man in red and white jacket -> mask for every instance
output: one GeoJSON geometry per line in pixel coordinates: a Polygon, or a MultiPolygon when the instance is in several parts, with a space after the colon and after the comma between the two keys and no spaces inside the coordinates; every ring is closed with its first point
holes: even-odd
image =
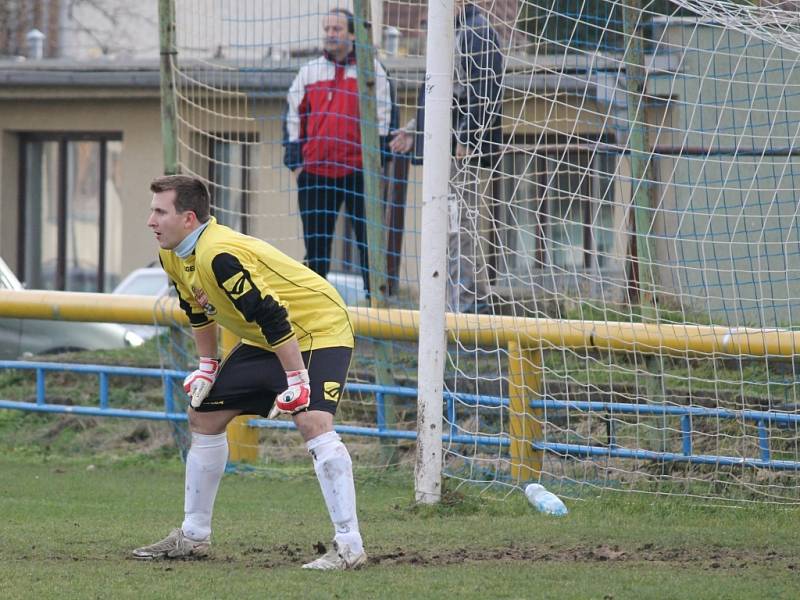
{"type": "MultiPolygon", "coordinates": [[[[298,199],[306,251],[305,263],[324,278],[330,269],[330,258],[336,219],[343,203],[355,232],[365,289],[369,290],[367,238],[364,206],[359,101],[354,43],[354,21],[352,12],[336,7],[323,16],[324,54],[301,67],[288,93],[284,135],[284,164],[297,175],[298,199]]],[[[383,66],[376,60],[374,65],[379,135],[383,149],[389,133],[392,109],[390,84],[383,66]]]]}

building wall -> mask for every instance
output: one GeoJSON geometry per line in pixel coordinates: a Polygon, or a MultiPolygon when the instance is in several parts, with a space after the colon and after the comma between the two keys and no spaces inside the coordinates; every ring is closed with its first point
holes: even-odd
{"type": "Polygon", "coordinates": [[[796,155],[800,121],[800,72],[798,52],[756,37],[687,19],[669,28],[664,35],[665,51],[678,52],[682,69],[678,76],[656,78],[652,83],[654,91],[669,89],[674,99],[655,145],[662,150],[656,165],[659,184],[654,192],[659,285],[667,297],[675,298],[684,310],[702,312],[713,320],[734,325],[779,325],[797,322],[800,293],[800,221],[798,217],[800,157],[796,155]]]}
{"type": "Polygon", "coordinates": [[[132,100],[120,99],[30,99],[24,102],[13,100],[0,100],[0,130],[3,134],[0,149],[0,207],[0,253],[12,269],[17,273],[18,219],[18,146],[20,132],[114,131],[122,132],[121,206],[122,210],[122,262],[123,274],[149,263],[155,258],[155,245],[145,227],[149,206],[148,182],[150,178],[161,173],[162,167],[159,98],[150,97],[132,100]]]}
{"type": "MultiPolygon", "coordinates": [[[[729,313],[732,321],[751,322],[763,305],[761,298],[770,296],[771,319],[785,319],[790,301],[800,295],[800,278],[796,182],[800,176],[800,160],[796,157],[727,156],[665,155],[656,161],[651,195],[658,210],[654,227],[657,283],[664,294],[692,309],[709,306],[718,314],[729,313]]],[[[651,77],[650,92],[672,100],[647,112],[654,134],[651,140],[658,148],[754,148],[794,146],[800,120],[800,97],[784,92],[800,85],[796,55],[731,32],[719,41],[719,29],[687,23],[671,28],[662,39],[685,51],[678,77],[665,71],[651,77]],[[709,48],[730,48],[708,64],[709,48]],[[764,74],[760,84],[755,74],[764,74]]],[[[156,247],[144,225],[149,198],[147,181],[162,171],[160,116],[157,90],[90,90],[75,87],[3,90],[0,99],[0,254],[17,270],[18,213],[17,133],[21,131],[121,131],[123,138],[122,204],[124,208],[123,274],[153,261],[156,247]]],[[[208,135],[197,132],[254,134],[257,162],[253,163],[249,212],[252,217],[250,233],[271,242],[295,258],[302,259],[304,253],[294,178],[282,164],[281,129],[282,95],[260,96],[236,93],[215,103],[203,98],[204,108],[184,106],[181,156],[186,171],[209,179],[208,135]]],[[[514,136],[556,134],[590,140],[609,129],[624,136],[607,104],[581,95],[510,94],[504,108],[506,133],[514,136]]],[[[615,239],[608,252],[612,262],[602,273],[609,289],[580,292],[621,299],[626,284],[623,269],[629,242],[626,221],[631,192],[629,159],[618,156],[613,202],[615,239]]],[[[400,280],[410,287],[415,287],[420,248],[422,169],[410,170],[400,280]]],[[[413,116],[416,91],[412,85],[401,94],[401,124],[413,116]]],[[[335,256],[341,257],[341,244],[335,244],[335,256]]]]}
{"type": "MultiPolygon", "coordinates": [[[[151,93],[138,98],[125,98],[107,90],[95,94],[104,97],[86,98],[87,93],[73,90],[16,90],[14,99],[0,99],[0,255],[18,275],[19,175],[18,145],[20,132],[117,131],[122,133],[121,213],[122,249],[122,276],[155,260],[157,247],[145,225],[148,214],[150,197],[148,186],[150,179],[163,171],[159,99],[151,93]]],[[[304,251],[294,176],[284,167],[281,140],[281,115],[284,107],[283,100],[275,98],[259,106],[259,119],[247,119],[216,117],[214,122],[195,123],[210,131],[258,134],[250,185],[249,233],[270,242],[297,260],[303,260],[304,251]]],[[[411,168],[400,282],[415,282],[417,278],[417,258],[419,254],[419,220],[417,199],[421,191],[421,169],[411,168]]],[[[184,127],[184,138],[191,143],[179,149],[185,172],[209,180],[208,136],[184,127]]],[[[343,245],[338,241],[334,245],[334,259],[341,261],[343,245]]],[[[339,225],[339,237],[344,233],[343,217],[339,225]]]]}

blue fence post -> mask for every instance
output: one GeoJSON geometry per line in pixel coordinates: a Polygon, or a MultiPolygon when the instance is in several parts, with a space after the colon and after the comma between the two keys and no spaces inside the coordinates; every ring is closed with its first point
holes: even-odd
{"type": "Polygon", "coordinates": [[[173,386],[173,378],[167,374],[164,378],[164,402],[165,412],[169,414],[174,413],[174,406],[172,390],[173,386]]]}
{"type": "Polygon", "coordinates": [[[36,371],[36,404],[41,406],[45,404],[45,376],[44,369],[38,368],[36,371]]]}
{"type": "Polygon", "coordinates": [[[456,431],[456,412],[455,399],[453,394],[447,394],[446,409],[446,413],[449,424],[449,435],[451,439],[455,435],[456,431]]]}
{"type": "Polygon", "coordinates": [[[606,413],[607,423],[607,443],[608,447],[612,448],[617,446],[616,439],[616,429],[612,409],[612,411],[606,413]]]}
{"type": "Polygon", "coordinates": [[[770,451],[769,434],[766,426],[764,420],[759,420],[758,423],[759,445],[762,460],[766,462],[770,461],[770,451]]]}
{"type": "Polygon", "coordinates": [[[683,455],[690,456],[693,452],[691,431],[692,431],[691,415],[686,414],[681,417],[682,447],[683,455]]]}
{"type": "Polygon", "coordinates": [[[377,427],[379,431],[386,431],[386,419],[384,398],[384,394],[381,392],[376,392],[376,421],[377,427]]]}
{"type": "Polygon", "coordinates": [[[100,408],[104,409],[108,408],[108,391],[109,393],[108,377],[107,373],[103,372],[99,372],[99,398],[100,408]]]}

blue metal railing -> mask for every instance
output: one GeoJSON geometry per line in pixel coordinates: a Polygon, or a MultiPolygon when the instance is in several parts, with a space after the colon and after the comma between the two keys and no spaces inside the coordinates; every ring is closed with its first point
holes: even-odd
{"type": "MultiPolygon", "coordinates": [[[[530,402],[531,409],[545,411],[572,411],[582,415],[589,413],[627,414],[680,417],[681,453],[619,447],[612,429],[605,446],[552,442],[542,440],[532,441],[533,448],[560,456],[583,457],[611,457],[652,461],[753,467],[780,470],[800,470],[800,460],[776,460],[771,457],[769,427],[776,424],[800,427],[800,413],[748,410],[735,410],[700,407],[589,401],[576,401],[541,398],[530,402]],[[760,458],[694,454],[692,439],[692,418],[713,418],[757,423],[760,458]]],[[[0,361],[0,369],[34,370],[36,379],[36,402],[0,400],[0,409],[13,409],[26,411],[173,421],[187,421],[186,412],[176,412],[172,392],[175,385],[181,383],[187,372],[165,369],[16,361],[0,361]],[[109,408],[109,376],[156,377],[163,380],[164,411],[109,408]],[[46,401],[45,373],[54,371],[98,375],[99,394],[98,407],[51,404],[46,401]]],[[[499,408],[508,406],[508,400],[500,397],[445,392],[445,416],[449,431],[441,437],[444,443],[478,445],[505,448],[511,443],[507,435],[477,435],[460,431],[457,422],[457,408],[461,406],[473,408],[499,408]]],[[[343,434],[394,439],[416,440],[416,431],[390,430],[386,427],[385,396],[417,398],[416,388],[357,383],[348,383],[346,388],[349,393],[374,394],[376,406],[376,427],[337,425],[336,431],[343,434]]],[[[295,429],[291,421],[254,418],[247,421],[251,426],[278,429],[295,429]]]]}
{"type": "Polygon", "coordinates": [[[187,421],[185,412],[176,413],[171,392],[171,380],[183,381],[187,373],[181,371],[151,368],[121,367],[102,365],[92,365],[2,360],[0,364],[0,369],[34,370],[36,379],[36,394],[35,403],[0,400],[0,408],[16,409],[34,412],[79,414],[89,416],[102,416],[128,418],[142,418],[152,420],[187,421]],[[153,411],[109,408],[109,389],[108,380],[109,376],[154,377],[164,380],[164,411],[153,411]],[[98,407],[51,404],[46,401],[46,389],[45,376],[46,372],[72,372],[98,376],[99,393],[98,407]]]}

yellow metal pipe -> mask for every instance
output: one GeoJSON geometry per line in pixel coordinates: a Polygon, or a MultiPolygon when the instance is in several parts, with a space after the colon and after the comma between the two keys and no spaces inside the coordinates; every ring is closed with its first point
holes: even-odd
{"type": "Polygon", "coordinates": [[[531,399],[542,397],[542,370],[541,349],[522,348],[519,343],[512,341],[508,343],[508,388],[509,394],[508,423],[510,443],[511,476],[517,484],[539,479],[542,469],[543,451],[534,450],[532,442],[542,439],[541,410],[534,411],[530,406],[531,399]]]}
{"type": "MultiPolygon", "coordinates": [[[[478,345],[507,346],[509,351],[510,432],[512,439],[512,475],[519,481],[537,478],[542,468],[542,453],[533,451],[530,441],[541,438],[540,411],[531,411],[528,399],[541,393],[542,375],[541,353],[548,348],[590,348],[684,355],[690,353],[741,356],[793,356],[800,347],[800,332],[776,329],[738,328],[684,324],[662,324],[544,319],[498,316],[447,314],[446,329],[450,339],[478,345]]],[[[170,325],[187,325],[188,321],[174,298],[158,298],[70,292],[0,290],[0,317],[170,325]]],[[[400,341],[417,341],[419,336],[419,312],[410,310],[357,307],[350,309],[356,334],[375,338],[400,341]]],[[[229,430],[232,460],[257,460],[257,432],[236,420],[229,430]]],[[[224,345],[230,347],[235,341],[224,337],[224,345]]]]}
{"type": "MultiPolygon", "coordinates": [[[[800,347],[800,332],[776,329],[740,328],[687,324],[633,323],[458,314],[449,313],[446,319],[446,327],[450,341],[472,342],[478,345],[506,345],[513,340],[531,348],[541,344],[555,348],[590,348],[649,353],[660,352],[679,355],[687,352],[709,354],[793,356],[800,347]]],[[[357,333],[377,338],[412,341],[418,337],[418,312],[409,310],[357,308],[350,307],[357,333]]]]}
{"type": "Polygon", "coordinates": [[[188,321],[174,298],[161,298],[90,293],[28,290],[18,291],[0,290],[0,316],[7,318],[19,318],[95,322],[108,322],[138,324],[188,325],[188,321]]]}
{"type": "MultiPolygon", "coordinates": [[[[446,326],[450,339],[483,345],[506,345],[513,340],[526,347],[581,348],[594,348],[648,353],[659,352],[682,355],[688,352],[705,354],[794,356],[800,348],[800,331],[679,324],[660,324],[544,319],[503,316],[447,314],[446,326]]],[[[150,324],[188,324],[175,299],[71,292],[0,290],[0,317],[150,324]]],[[[419,333],[419,312],[410,310],[350,307],[356,334],[375,338],[399,341],[417,341],[419,333]]]]}
{"type": "MultiPolygon", "coordinates": [[[[530,391],[530,399],[542,399],[544,395],[544,374],[543,355],[541,347],[535,347],[524,352],[529,366],[525,371],[525,380],[526,389],[530,391]]],[[[544,413],[543,409],[531,409],[529,400],[526,405],[530,430],[531,441],[543,441],[543,433],[544,413]]],[[[531,466],[537,478],[541,476],[543,466],[544,450],[533,451],[531,466]]]]}

